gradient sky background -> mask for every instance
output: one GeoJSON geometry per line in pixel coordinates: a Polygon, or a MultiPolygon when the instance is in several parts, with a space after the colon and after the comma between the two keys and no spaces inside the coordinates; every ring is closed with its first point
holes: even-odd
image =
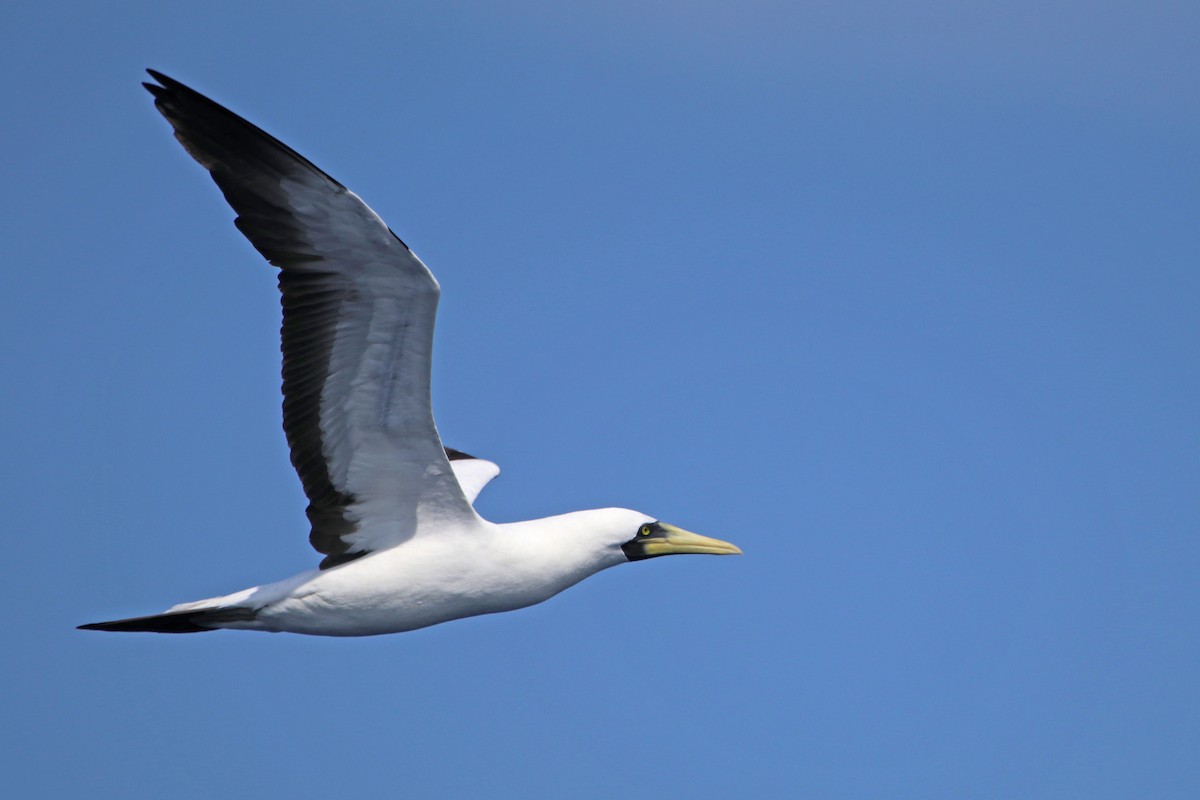
{"type": "Polygon", "coordinates": [[[312,3],[4,3],[0,8],[1,177],[7,190],[0,232],[6,553],[1,762],[10,797],[1189,798],[1200,796],[1200,313],[1200,5],[1138,2],[821,3],[603,2],[440,2],[312,3]],[[74,624],[137,614],[283,577],[316,564],[279,423],[278,307],[274,273],[241,237],[217,188],[179,146],[139,85],[145,66],[166,71],[265,127],[363,196],[432,268],[444,287],[435,355],[435,406],[446,443],[498,461],[505,472],[479,499],[483,514],[501,522],[602,505],[625,505],[742,545],[742,559],[668,558],[611,570],[536,608],[390,637],[349,640],[229,633],[175,637],[77,632],[74,624]]]}

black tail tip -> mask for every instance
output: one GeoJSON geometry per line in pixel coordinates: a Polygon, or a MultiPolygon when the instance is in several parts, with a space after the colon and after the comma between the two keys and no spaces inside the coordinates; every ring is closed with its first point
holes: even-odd
{"type": "Polygon", "coordinates": [[[77,626],[77,630],[92,630],[114,632],[192,633],[215,630],[215,628],[200,624],[200,618],[211,612],[203,611],[189,611],[162,614],[86,624],[77,626]]]}

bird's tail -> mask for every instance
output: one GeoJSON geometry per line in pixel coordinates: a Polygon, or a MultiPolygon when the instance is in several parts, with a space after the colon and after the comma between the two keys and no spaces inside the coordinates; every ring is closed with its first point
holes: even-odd
{"type": "Polygon", "coordinates": [[[124,632],[187,633],[205,632],[219,629],[227,623],[252,621],[256,613],[253,608],[220,607],[212,608],[172,611],[159,614],[111,621],[93,623],[77,626],[81,630],[92,630],[124,632]]]}

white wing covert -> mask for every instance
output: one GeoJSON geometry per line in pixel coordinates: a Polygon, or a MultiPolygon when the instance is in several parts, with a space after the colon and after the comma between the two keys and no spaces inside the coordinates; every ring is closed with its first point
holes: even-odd
{"type": "Polygon", "coordinates": [[[428,269],[367,205],[347,189],[290,148],[223,107],[166,76],[150,71],[160,85],[145,84],[186,150],[207,169],[237,215],[235,225],[279,272],[282,309],[283,423],[293,463],[309,500],[310,543],[325,556],[322,569],[399,543],[415,534],[418,521],[477,519],[444,450],[432,416],[430,386],[432,336],[440,288],[428,269]]]}
{"type": "Polygon", "coordinates": [[[500,473],[500,467],[493,462],[475,457],[451,448],[446,448],[447,454],[456,477],[464,494],[469,502],[473,504],[484,487],[500,473]]]}

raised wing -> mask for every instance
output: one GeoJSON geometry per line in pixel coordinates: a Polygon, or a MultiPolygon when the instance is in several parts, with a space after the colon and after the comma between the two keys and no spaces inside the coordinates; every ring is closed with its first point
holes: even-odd
{"type": "Polygon", "coordinates": [[[453,472],[432,418],[430,391],[432,335],[440,287],[426,267],[368,206],[350,191],[287,146],[221,106],[167,76],[149,70],[159,85],[144,83],[185,149],[208,170],[237,215],[235,224],[265,258],[278,268],[282,307],[283,423],[294,464],[309,501],[310,543],[326,556],[322,568],[400,543],[414,535],[420,518],[423,530],[478,519],[453,472]]]}
{"type": "Polygon", "coordinates": [[[493,462],[478,458],[450,448],[445,448],[453,470],[462,490],[468,501],[474,504],[475,500],[483,488],[500,473],[500,467],[493,462]]]}

